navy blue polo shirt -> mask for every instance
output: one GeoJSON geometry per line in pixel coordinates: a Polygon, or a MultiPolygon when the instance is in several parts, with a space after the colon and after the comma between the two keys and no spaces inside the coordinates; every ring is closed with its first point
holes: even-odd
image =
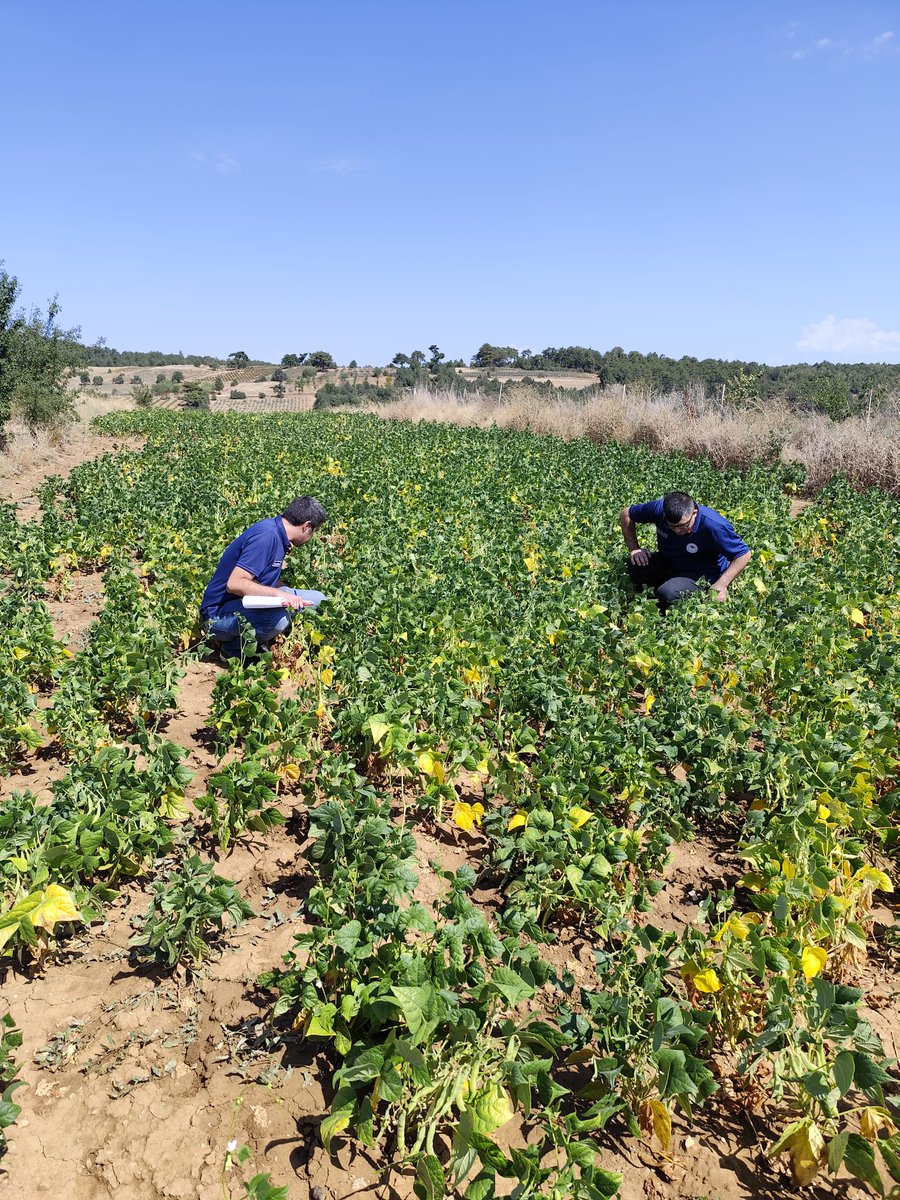
{"type": "Polygon", "coordinates": [[[261,585],[278,588],[285,557],[291,547],[281,516],[262,520],[250,526],[225,549],[214,574],[204,592],[201,604],[201,618],[207,619],[217,614],[222,605],[230,601],[238,603],[239,599],[226,591],[227,581],[235,567],[242,567],[261,585]]]}
{"type": "Polygon", "coordinates": [[[632,522],[656,524],[658,552],[672,577],[705,578],[714,583],[727,568],[731,561],[749,552],[749,547],[736,533],[731,523],[714,509],[701,505],[692,532],[685,534],[674,533],[666,524],[663,513],[663,499],[634,505],[628,509],[632,522]]]}

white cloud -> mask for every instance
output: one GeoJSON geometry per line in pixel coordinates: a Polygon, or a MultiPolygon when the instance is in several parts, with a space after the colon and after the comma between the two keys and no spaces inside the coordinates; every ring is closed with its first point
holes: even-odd
{"type": "MultiPolygon", "coordinates": [[[[828,37],[817,38],[808,45],[791,53],[791,59],[799,60],[818,53],[829,52],[843,55],[870,58],[883,53],[896,54],[900,48],[895,44],[893,31],[885,31],[862,43],[852,43],[844,39],[835,39],[828,37]]],[[[789,32],[787,37],[793,37],[795,33],[789,32]]]]}
{"type": "Polygon", "coordinates": [[[900,353],[900,330],[891,331],[879,329],[875,323],[867,318],[837,318],[832,314],[820,321],[804,327],[801,338],[796,344],[798,348],[815,352],[816,356],[838,355],[843,356],[852,354],[883,357],[900,353]]]}
{"type": "Polygon", "coordinates": [[[893,43],[894,35],[893,31],[885,31],[875,37],[869,42],[860,47],[858,51],[862,56],[869,57],[887,51],[896,52],[897,48],[893,43]]]}
{"type": "Polygon", "coordinates": [[[347,175],[359,173],[363,168],[363,164],[360,160],[351,158],[339,158],[308,165],[308,170],[313,173],[327,173],[339,175],[347,175]]]}
{"type": "Polygon", "coordinates": [[[239,168],[240,164],[229,152],[219,151],[215,155],[209,156],[202,152],[194,152],[191,156],[191,160],[195,167],[205,169],[221,175],[231,174],[239,168]]]}

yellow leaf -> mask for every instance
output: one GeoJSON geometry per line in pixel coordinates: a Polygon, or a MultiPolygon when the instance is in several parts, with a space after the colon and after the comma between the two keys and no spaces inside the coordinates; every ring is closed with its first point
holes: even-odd
{"type": "Polygon", "coordinates": [[[472,667],[463,672],[463,676],[465,683],[472,685],[482,683],[482,678],[481,673],[478,667],[472,667]]]}
{"type": "Polygon", "coordinates": [[[44,891],[42,900],[31,915],[31,921],[34,926],[45,928],[51,934],[58,921],[77,921],[81,919],[73,898],[70,893],[57,884],[50,884],[44,891]]]}
{"type": "Polygon", "coordinates": [[[518,810],[513,816],[508,823],[507,830],[511,831],[518,828],[526,828],[528,824],[528,816],[524,810],[518,810]]]}
{"type": "Polygon", "coordinates": [[[781,871],[784,876],[789,879],[794,879],[796,876],[796,868],[789,859],[785,858],[781,864],[781,871]]]}
{"type": "Polygon", "coordinates": [[[888,876],[883,872],[875,868],[867,866],[859,869],[853,877],[854,881],[870,883],[873,888],[889,893],[893,892],[893,886],[888,876]]]}
{"type": "Polygon", "coordinates": [[[332,685],[334,678],[334,673],[330,668],[326,668],[320,672],[320,679],[324,686],[328,687],[332,685]]]}
{"type": "Polygon", "coordinates": [[[656,701],[656,696],[650,691],[645,697],[643,707],[645,713],[649,714],[656,701]]]}
{"type": "Polygon", "coordinates": [[[889,1137],[896,1133],[896,1127],[887,1110],[881,1107],[873,1106],[866,1106],[860,1114],[860,1131],[863,1137],[870,1141],[877,1141],[880,1129],[884,1128],[889,1137]]]}
{"type": "Polygon", "coordinates": [[[456,825],[466,831],[470,831],[474,825],[479,825],[484,814],[484,807],[479,803],[472,804],[459,800],[454,804],[451,816],[456,825]]]}
{"type": "Polygon", "coordinates": [[[390,725],[374,718],[370,718],[369,726],[374,745],[378,745],[390,730],[390,725]]]}
{"type": "Polygon", "coordinates": [[[641,1127],[647,1132],[651,1131],[657,1138],[664,1153],[668,1153],[671,1142],[671,1116],[666,1106],[659,1099],[648,1099],[641,1107],[641,1127]]]}
{"type": "Polygon", "coordinates": [[[818,1173],[825,1158],[825,1141],[817,1126],[813,1122],[794,1141],[790,1149],[791,1165],[795,1179],[801,1186],[811,1183],[818,1173]]]}
{"type": "Polygon", "coordinates": [[[297,782],[300,778],[301,773],[299,765],[294,762],[289,762],[282,764],[278,772],[283,779],[293,782],[297,782]]]}
{"type": "Polygon", "coordinates": [[[171,788],[165,791],[161,799],[160,808],[162,816],[168,820],[183,821],[189,817],[189,811],[183,793],[171,788]]]}
{"type": "Polygon", "coordinates": [[[426,750],[418,754],[416,760],[420,770],[427,775],[434,775],[435,760],[432,754],[426,750]]]}
{"type": "Polygon", "coordinates": [[[26,648],[18,646],[13,648],[12,653],[13,658],[20,661],[30,656],[30,651],[26,648]]]}
{"type": "Polygon", "coordinates": [[[806,945],[802,948],[801,959],[801,968],[806,979],[810,980],[821,973],[827,962],[827,951],[823,948],[806,945]]]}
{"type": "Polygon", "coordinates": [[[693,976],[692,982],[696,990],[704,994],[710,994],[718,992],[721,988],[721,983],[716,972],[712,967],[706,970],[698,973],[693,976]]]}
{"type": "Polygon", "coordinates": [[[743,941],[749,936],[749,928],[746,922],[738,914],[733,914],[724,924],[713,938],[713,941],[719,941],[727,933],[729,933],[738,940],[743,941]]]}
{"type": "Polygon", "coordinates": [[[489,775],[490,771],[489,763],[487,758],[484,758],[477,764],[475,769],[478,774],[489,775]]]}
{"type": "Polygon", "coordinates": [[[850,621],[854,624],[861,627],[866,625],[866,615],[858,608],[853,608],[850,613],[850,621]]]}
{"type": "Polygon", "coordinates": [[[569,810],[569,819],[574,829],[578,829],[585,825],[594,815],[590,812],[580,807],[576,806],[569,810]]]}
{"type": "Polygon", "coordinates": [[[817,822],[826,823],[831,815],[830,809],[825,805],[819,805],[817,811],[817,822]]]}

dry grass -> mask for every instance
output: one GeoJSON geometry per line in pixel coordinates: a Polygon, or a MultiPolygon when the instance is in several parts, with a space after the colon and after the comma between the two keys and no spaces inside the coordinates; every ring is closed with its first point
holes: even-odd
{"type": "Polygon", "coordinates": [[[47,475],[67,472],[72,466],[109,448],[108,440],[90,431],[89,425],[93,417],[118,409],[135,407],[129,398],[116,398],[116,402],[96,397],[83,397],[77,403],[77,420],[62,421],[33,431],[15,418],[3,428],[7,444],[0,450],[0,500],[17,498],[47,475]]]}
{"type": "Polygon", "coordinates": [[[415,421],[426,420],[468,426],[505,428],[548,434],[566,439],[586,437],[598,442],[610,440],[643,445],[655,451],[680,451],[692,457],[707,456],[717,467],[746,469],[753,461],[799,463],[806,469],[806,490],[816,490],[836,474],[844,474],[858,487],[876,486],[900,495],[900,415],[896,399],[872,415],[835,422],[821,415],[800,413],[775,400],[737,409],[691,392],[661,396],[619,388],[595,389],[581,399],[553,398],[525,386],[510,385],[501,399],[469,393],[464,399],[451,393],[416,390],[397,402],[367,409],[384,417],[415,421]]]}

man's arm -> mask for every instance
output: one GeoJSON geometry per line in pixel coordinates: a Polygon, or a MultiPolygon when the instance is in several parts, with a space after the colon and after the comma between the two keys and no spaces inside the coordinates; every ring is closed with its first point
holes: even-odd
{"type": "Polygon", "coordinates": [[[745,568],[749,563],[752,557],[752,551],[748,551],[734,559],[726,570],[711,586],[720,601],[726,601],[729,586],[745,568]]]}
{"type": "Polygon", "coordinates": [[[639,566],[643,566],[650,562],[650,554],[640,546],[637,537],[635,524],[630,515],[630,510],[628,506],[621,511],[620,523],[625,543],[629,551],[629,558],[632,563],[639,566]]]}
{"type": "Polygon", "coordinates": [[[277,597],[283,602],[283,606],[297,609],[310,606],[312,602],[302,599],[286,589],[271,587],[259,583],[250,572],[236,565],[231,572],[226,583],[226,593],[240,597],[255,595],[277,597]]]}

